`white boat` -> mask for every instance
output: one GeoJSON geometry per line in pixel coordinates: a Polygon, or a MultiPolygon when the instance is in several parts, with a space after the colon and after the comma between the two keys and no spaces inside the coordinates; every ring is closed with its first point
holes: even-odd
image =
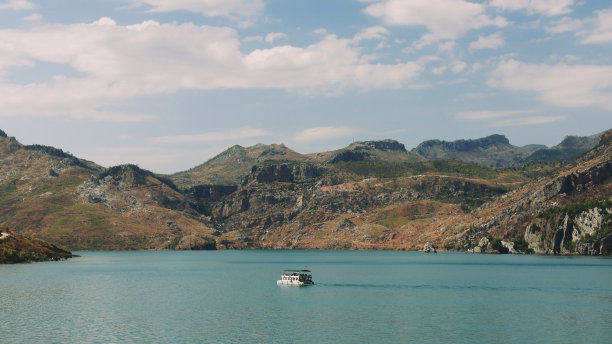
{"type": "Polygon", "coordinates": [[[277,280],[277,285],[300,286],[313,285],[314,283],[312,279],[311,270],[284,270],[280,280],[277,280]]]}

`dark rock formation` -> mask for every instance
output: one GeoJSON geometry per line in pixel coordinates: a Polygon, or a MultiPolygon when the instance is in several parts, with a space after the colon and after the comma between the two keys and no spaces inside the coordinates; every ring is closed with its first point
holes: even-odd
{"type": "Polygon", "coordinates": [[[361,151],[346,150],[348,151],[343,151],[335,155],[327,162],[331,163],[348,162],[355,161],[363,161],[372,156],[369,153],[361,151]]]}
{"type": "Polygon", "coordinates": [[[418,145],[413,151],[430,160],[455,160],[474,163],[484,166],[504,167],[515,165],[530,154],[528,150],[511,145],[506,137],[502,135],[492,135],[487,137],[473,140],[459,140],[451,142],[446,141],[434,140],[426,141],[418,145]]]}
{"type": "Polygon", "coordinates": [[[394,140],[381,140],[379,141],[370,141],[358,142],[354,144],[355,150],[360,151],[372,149],[383,151],[388,151],[407,152],[407,151],[404,145],[394,140]]]}
{"type": "Polygon", "coordinates": [[[505,136],[496,134],[487,137],[471,140],[457,140],[452,142],[436,140],[432,140],[426,141],[418,145],[415,150],[422,155],[427,156],[429,151],[433,148],[437,148],[443,151],[458,152],[466,152],[473,151],[477,149],[487,148],[494,145],[510,145],[509,141],[505,136]]]}
{"type": "Polygon", "coordinates": [[[269,164],[253,166],[251,173],[248,177],[244,179],[242,185],[246,185],[251,182],[264,183],[280,182],[297,183],[312,182],[315,178],[320,177],[323,173],[323,169],[320,168],[313,165],[301,163],[283,163],[279,164],[269,164]]]}

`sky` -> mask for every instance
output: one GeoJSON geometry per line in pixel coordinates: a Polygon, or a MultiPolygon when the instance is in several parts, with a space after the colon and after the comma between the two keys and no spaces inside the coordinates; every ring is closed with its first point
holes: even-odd
{"type": "Polygon", "coordinates": [[[235,144],[282,143],[303,154],[343,148],[354,141],[396,139],[410,149],[427,140],[473,139],[502,133],[515,145],[540,144],[555,146],[567,135],[589,136],[612,128],[612,1],[603,0],[142,0],[0,0],[0,128],[23,143],[50,145],[107,167],[128,162],[158,173],[174,173],[199,165],[235,144]]]}

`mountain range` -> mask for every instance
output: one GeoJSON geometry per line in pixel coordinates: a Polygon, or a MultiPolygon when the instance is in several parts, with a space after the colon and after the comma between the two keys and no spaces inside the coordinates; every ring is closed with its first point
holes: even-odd
{"type": "Polygon", "coordinates": [[[568,137],[555,147],[547,148],[541,145],[513,146],[504,136],[494,135],[480,139],[449,142],[436,140],[427,141],[410,150],[395,140],[355,142],[340,150],[310,154],[300,154],[283,145],[234,146],[206,162],[189,170],[171,175],[159,175],[130,164],[106,168],[71,155],[57,148],[40,145],[23,145],[0,130],[0,228],[79,250],[148,249],[280,248],[351,249],[422,249],[427,241],[440,249],[480,252],[511,252],[609,254],[612,246],[612,205],[610,201],[612,166],[611,131],[588,137],[568,137]]]}

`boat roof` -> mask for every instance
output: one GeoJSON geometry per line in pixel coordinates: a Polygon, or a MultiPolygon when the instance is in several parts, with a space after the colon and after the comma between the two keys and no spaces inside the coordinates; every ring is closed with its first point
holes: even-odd
{"type": "Polygon", "coordinates": [[[283,270],[283,273],[309,273],[312,271],[308,270],[293,270],[289,269],[287,270],[283,270]]]}

